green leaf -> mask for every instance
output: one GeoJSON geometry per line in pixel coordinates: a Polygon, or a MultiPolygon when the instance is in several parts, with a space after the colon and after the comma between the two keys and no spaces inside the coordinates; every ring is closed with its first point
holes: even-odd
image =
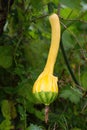
{"type": "Polygon", "coordinates": [[[46,58],[47,58],[47,54],[48,44],[42,43],[44,42],[38,39],[35,40],[34,41],[32,40],[29,44],[25,44],[24,47],[25,57],[29,64],[30,65],[36,69],[38,70],[39,69],[40,70],[41,68],[41,72],[44,67],[46,58]]]}
{"type": "Polygon", "coordinates": [[[7,119],[11,119],[10,110],[10,108],[8,100],[3,100],[2,103],[1,109],[3,116],[7,119]]]}
{"type": "Polygon", "coordinates": [[[65,49],[68,50],[74,48],[75,42],[70,33],[66,30],[66,32],[65,30],[63,34],[62,35],[62,39],[65,49]]]}
{"type": "Polygon", "coordinates": [[[40,0],[31,0],[31,2],[32,6],[36,8],[38,10],[40,10],[42,6],[42,1],[40,0]]]}
{"type": "Polygon", "coordinates": [[[19,87],[20,86],[21,86],[18,91],[18,95],[19,95],[27,99],[28,101],[29,99],[29,102],[33,103],[37,103],[37,101],[32,92],[32,88],[31,84],[28,83],[28,80],[26,83],[22,84],[20,83],[19,87]]]}
{"type": "Polygon", "coordinates": [[[87,90],[87,70],[85,71],[84,72],[81,76],[81,82],[84,89],[87,90]]]}
{"type": "Polygon", "coordinates": [[[17,6],[17,11],[18,15],[17,13],[18,17],[19,19],[20,17],[21,24],[24,22],[25,18],[23,13],[24,13],[23,9],[21,9],[21,8],[17,6]]]}
{"type": "Polygon", "coordinates": [[[11,121],[7,119],[3,121],[2,121],[0,125],[0,130],[10,130],[15,128],[13,127],[15,126],[11,125],[11,121]]]}
{"type": "Polygon", "coordinates": [[[82,130],[79,128],[75,128],[77,127],[70,129],[71,130],[82,130]]]}
{"type": "Polygon", "coordinates": [[[29,126],[26,130],[43,130],[43,129],[36,125],[32,124],[30,124],[30,128],[29,126]]]}
{"type": "Polygon", "coordinates": [[[72,9],[70,8],[66,8],[62,9],[61,7],[60,13],[63,18],[67,18],[69,15],[70,13],[71,15],[72,9]]]}
{"type": "Polygon", "coordinates": [[[56,4],[57,6],[59,1],[60,0],[43,0],[43,3],[46,4],[50,2],[52,2],[56,4]]]}
{"type": "Polygon", "coordinates": [[[65,89],[61,90],[60,97],[65,98],[63,99],[68,99],[73,103],[77,104],[80,100],[82,96],[81,92],[76,88],[70,87],[66,87],[65,89]]]}
{"type": "Polygon", "coordinates": [[[60,3],[64,5],[73,9],[76,8],[80,8],[80,0],[73,0],[75,1],[69,0],[60,0],[60,3]]]}
{"type": "Polygon", "coordinates": [[[10,46],[0,46],[0,58],[1,56],[0,61],[0,66],[2,66],[4,68],[9,68],[12,64],[12,47],[10,46]]]}
{"type": "Polygon", "coordinates": [[[18,103],[22,104],[22,105],[18,105],[18,111],[20,113],[20,116],[21,116],[21,120],[24,120],[25,117],[26,115],[26,111],[27,111],[28,113],[34,114],[38,119],[40,119],[41,121],[44,121],[44,109],[41,110],[37,110],[34,105],[37,102],[34,100],[34,103],[30,102],[29,100],[26,100],[25,99],[21,97],[17,99],[17,101],[18,103]],[[26,111],[25,111],[26,108],[26,111]],[[22,105],[24,105],[22,106],[22,105]]]}
{"type": "Polygon", "coordinates": [[[44,112],[45,111],[41,110],[40,111],[34,108],[34,106],[30,105],[30,107],[27,107],[30,109],[27,109],[28,112],[35,115],[36,117],[42,121],[44,121],[44,112]]]}
{"type": "MultiPolygon", "coordinates": [[[[68,8],[61,8],[60,12],[61,16],[62,17],[66,19],[66,23],[67,25],[70,21],[67,20],[70,19],[75,19],[75,17],[78,17],[78,13],[80,13],[79,9],[78,11],[76,7],[73,11],[71,8],[67,7],[68,8]]],[[[65,20],[64,21],[65,23],[65,20]]]]}
{"type": "Polygon", "coordinates": [[[24,106],[19,105],[18,107],[18,111],[20,115],[20,120],[22,120],[22,121],[26,119],[26,113],[24,108],[22,107],[24,106]]]}

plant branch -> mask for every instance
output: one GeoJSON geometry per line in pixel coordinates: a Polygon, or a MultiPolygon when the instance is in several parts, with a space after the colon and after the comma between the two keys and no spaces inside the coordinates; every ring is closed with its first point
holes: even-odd
{"type": "Polygon", "coordinates": [[[46,17],[50,15],[47,14],[40,16],[31,20],[31,22],[34,22],[40,19],[44,19],[42,18],[46,17]]]}
{"type": "Polygon", "coordinates": [[[61,21],[62,20],[69,21],[78,22],[82,22],[87,24],[87,21],[78,19],[66,19],[60,16],[61,21]]]}

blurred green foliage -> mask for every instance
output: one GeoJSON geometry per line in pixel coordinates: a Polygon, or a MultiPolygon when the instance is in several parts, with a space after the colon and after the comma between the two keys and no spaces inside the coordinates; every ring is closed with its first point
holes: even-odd
{"type": "Polygon", "coordinates": [[[76,1],[68,0],[36,0],[15,0],[10,10],[8,10],[8,16],[4,27],[4,31],[2,35],[0,35],[0,130],[20,130],[18,129],[25,130],[63,130],[87,130],[87,83],[86,85],[87,77],[87,6],[86,8],[87,3],[86,0],[80,0],[76,1]],[[48,16],[52,13],[58,13],[59,10],[61,25],[61,30],[62,32],[61,37],[69,63],[74,74],[81,86],[77,86],[74,82],[64,61],[61,49],[60,48],[55,67],[54,75],[58,76],[59,80],[59,95],[55,102],[50,105],[49,119],[48,124],[45,124],[44,119],[44,104],[39,104],[35,98],[32,93],[32,87],[39,74],[42,72],[45,65],[50,45],[51,35],[51,28],[49,23],[48,16]]]}

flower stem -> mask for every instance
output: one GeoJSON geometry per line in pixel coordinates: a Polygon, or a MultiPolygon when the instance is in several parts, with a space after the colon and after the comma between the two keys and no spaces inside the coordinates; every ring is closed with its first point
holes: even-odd
{"type": "Polygon", "coordinates": [[[45,107],[45,122],[47,125],[48,120],[49,108],[49,106],[47,104],[45,107]]]}

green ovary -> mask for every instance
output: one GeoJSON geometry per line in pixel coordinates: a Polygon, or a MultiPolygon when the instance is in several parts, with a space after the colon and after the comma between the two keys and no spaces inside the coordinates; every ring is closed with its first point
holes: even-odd
{"type": "Polygon", "coordinates": [[[47,105],[48,105],[53,102],[56,98],[58,94],[59,93],[53,92],[46,92],[42,91],[40,92],[35,92],[34,94],[36,98],[37,98],[39,102],[44,104],[47,105]]]}

